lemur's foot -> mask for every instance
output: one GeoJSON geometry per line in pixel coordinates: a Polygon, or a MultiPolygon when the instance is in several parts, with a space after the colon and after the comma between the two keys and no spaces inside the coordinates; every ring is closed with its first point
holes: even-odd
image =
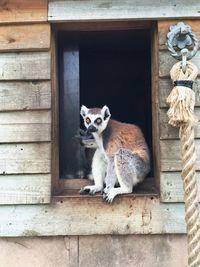
{"type": "Polygon", "coordinates": [[[98,186],[92,185],[90,186],[86,186],[82,188],[81,189],[79,192],[81,194],[88,194],[93,195],[98,192],[102,192],[103,190],[102,186],[98,186]]]}
{"type": "Polygon", "coordinates": [[[115,196],[119,194],[116,190],[116,188],[112,188],[106,192],[104,190],[103,198],[106,202],[111,203],[112,203],[115,197],[115,196]]]}

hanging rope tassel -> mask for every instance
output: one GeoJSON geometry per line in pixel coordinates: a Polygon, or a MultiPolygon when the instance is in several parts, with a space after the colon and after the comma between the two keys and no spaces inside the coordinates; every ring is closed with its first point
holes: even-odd
{"type": "Polygon", "coordinates": [[[188,267],[200,267],[200,233],[198,199],[198,195],[195,165],[196,157],[194,137],[194,126],[197,121],[194,115],[195,95],[192,89],[192,82],[196,79],[198,72],[197,68],[192,62],[187,62],[187,67],[185,73],[182,70],[182,63],[178,61],[172,68],[170,74],[171,78],[175,85],[167,99],[167,103],[171,106],[168,111],[169,122],[172,126],[180,128],[179,133],[181,142],[182,160],[182,175],[184,191],[185,210],[186,214],[185,218],[187,227],[188,239],[188,267]]]}

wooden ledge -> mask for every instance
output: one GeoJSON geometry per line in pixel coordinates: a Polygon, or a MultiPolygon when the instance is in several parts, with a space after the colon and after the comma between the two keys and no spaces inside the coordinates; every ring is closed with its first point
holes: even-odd
{"type": "MultiPolygon", "coordinates": [[[[69,198],[90,199],[102,200],[102,194],[98,193],[94,195],[91,195],[87,194],[81,195],[79,194],[80,188],[88,184],[92,184],[91,182],[86,179],[64,179],[66,180],[61,182],[65,185],[61,191],[53,197],[54,202],[55,201],[63,201],[69,199],[69,198]]],[[[130,198],[147,197],[151,199],[152,198],[159,197],[159,194],[157,188],[156,190],[155,182],[153,178],[146,178],[144,181],[133,189],[133,193],[129,194],[124,194],[116,197],[116,199],[126,198],[130,198]]]]}

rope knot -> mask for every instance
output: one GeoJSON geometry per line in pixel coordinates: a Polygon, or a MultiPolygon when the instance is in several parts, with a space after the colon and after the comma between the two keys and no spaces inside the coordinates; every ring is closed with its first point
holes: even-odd
{"type": "Polygon", "coordinates": [[[167,113],[167,114],[169,118],[169,124],[175,127],[180,127],[183,123],[188,123],[192,125],[196,124],[197,120],[195,116],[194,115],[195,97],[195,93],[194,92],[191,88],[192,88],[193,80],[197,77],[198,73],[198,69],[197,68],[193,63],[189,62],[187,62],[187,68],[185,74],[182,70],[181,66],[181,62],[177,62],[172,68],[170,72],[170,74],[175,86],[171,92],[167,99],[167,103],[171,106],[170,107],[167,113]]]}

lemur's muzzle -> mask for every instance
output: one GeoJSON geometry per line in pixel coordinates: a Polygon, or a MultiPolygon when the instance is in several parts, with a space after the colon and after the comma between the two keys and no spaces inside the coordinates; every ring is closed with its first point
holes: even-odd
{"type": "Polygon", "coordinates": [[[91,133],[96,132],[97,132],[97,128],[93,125],[90,125],[87,130],[87,132],[91,133]]]}

